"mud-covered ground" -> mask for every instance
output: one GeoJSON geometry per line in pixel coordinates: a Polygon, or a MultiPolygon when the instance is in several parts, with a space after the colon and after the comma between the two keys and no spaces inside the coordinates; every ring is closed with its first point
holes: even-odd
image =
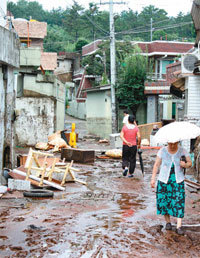
{"type": "MultiPolygon", "coordinates": [[[[74,167],[80,168],[80,172],[76,173],[77,178],[87,182],[87,186],[76,183],[66,183],[66,192],[56,191],[53,199],[38,199],[24,198],[22,194],[14,193],[19,198],[11,199],[0,199],[0,257],[52,257],[75,258],[79,257],[86,258],[103,258],[110,257],[114,258],[139,257],[200,257],[200,193],[192,193],[187,190],[186,207],[185,217],[183,223],[185,230],[185,236],[180,236],[175,233],[175,220],[172,221],[174,226],[173,231],[166,231],[163,217],[156,215],[155,191],[150,188],[150,180],[153,163],[155,159],[156,150],[144,150],[143,155],[145,166],[145,174],[143,178],[138,160],[134,178],[122,177],[121,160],[102,160],[96,159],[94,164],[86,165],[74,164],[74,167]]],[[[92,139],[79,142],[80,145],[94,147],[98,150],[110,147],[106,145],[100,145],[92,139]]]]}

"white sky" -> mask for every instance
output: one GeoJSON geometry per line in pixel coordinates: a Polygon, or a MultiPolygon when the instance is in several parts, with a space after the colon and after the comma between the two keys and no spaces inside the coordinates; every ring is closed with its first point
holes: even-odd
{"type": "MultiPolygon", "coordinates": [[[[191,8],[193,0],[122,0],[122,1],[127,3],[124,5],[123,4],[114,6],[114,12],[118,12],[129,9],[130,8],[134,11],[142,12],[143,7],[151,5],[153,5],[158,8],[166,10],[169,16],[177,16],[177,15],[180,11],[184,13],[185,14],[191,11],[191,8]]],[[[70,0],[38,0],[39,3],[42,4],[44,9],[50,10],[53,8],[58,8],[59,6],[65,10],[66,6],[70,7],[74,1],[70,0]]],[[[86,8],[88,8],[89,1],[90,2],[98,3],[103,2],[101,3],[109,2],[109,0],[77,0],[77,2],[81,5],[86,8]]],[[[100,9],[109,10],[109,9],[108,5],[102,5],[100,9]]],[[[121,0],[113,0],[113,2],[121,2],[121,0]]],[[[13,2],[17,2],[17,0],[12,0],[13,2]]]]}

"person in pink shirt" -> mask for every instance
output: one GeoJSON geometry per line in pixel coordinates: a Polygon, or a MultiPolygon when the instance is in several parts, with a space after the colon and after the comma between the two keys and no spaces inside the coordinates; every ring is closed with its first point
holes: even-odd
{"type": "Polygon", "coordinates": [[[136,166],[136,162],[137,146],[137,144],[139,149],[141,140],[140,133],[138,127],[134,124],[135,120],[135,118],[133,115],[129,115],[128,119],[128,123],[124,125],[121,131],[120,136],[123,142],[122,155],[122,168],[124,169],[123,174],[123,176],[126,176],[128,173],[129,171],[129,177],[133,177],[133,174],[136,166]]]}

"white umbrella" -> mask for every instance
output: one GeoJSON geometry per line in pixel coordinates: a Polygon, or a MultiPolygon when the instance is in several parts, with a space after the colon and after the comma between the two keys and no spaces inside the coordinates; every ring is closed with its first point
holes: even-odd
{"type": "Polygon", "coordinates": [[[158,143],[166,143],[170,142],[172,143],[180,141],[189,139],[193,139],[199,136],[200,134],[200,127],[199,127],[194,124],[188,122],[182,121],[184,122],[173,122],[162,127],[161,127],[155,135],[155,141],[158,143]]]}

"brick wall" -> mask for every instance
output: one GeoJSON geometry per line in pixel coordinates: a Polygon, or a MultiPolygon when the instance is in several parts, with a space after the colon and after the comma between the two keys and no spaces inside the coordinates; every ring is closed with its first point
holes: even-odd
{"type": "Polygon", "coordinates": [[[94,52],[98,49],[98,45],[102,43],[102,40],[97,40],[93,42],[82,47],[82,56],[88,55],[94,52]]]}

